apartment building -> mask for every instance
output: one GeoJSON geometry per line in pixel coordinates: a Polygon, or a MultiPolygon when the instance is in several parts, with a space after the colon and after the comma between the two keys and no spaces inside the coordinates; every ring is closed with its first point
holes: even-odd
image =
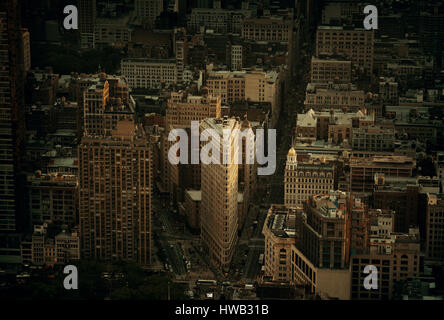
{"type": "MultiPolygon", "coordinates": [[[[238,166],[234,160],[237,155],[238,142],[237,136],[232,134],[230,138],[230,159],[228,159],[227,164],[215,164],[213,163],[201,165],[201,188],[202,192],[201,213],[201,238],[208,251],[208,256],[211,263],[217,267],[222,268],[228,266],[232,259],[234,251],[238,238],[238,166]]],[[[240,129],[239,123],[233,118],[226,118],[222,119],[214,118],[209,118],[202,121],[200,127],[201,132],[207,129],[215,129],[221,141],[213,140],[207,143],[212,144],[212,152],[217,147],[220,153],[219,157],[223,160],[223,145],[216,147],[215,144],[222,142],[223,129],[240,129]]]]}
{"type": "Polygon", "coordinates": [[[45,221],[51,221],[64,224],[71,226],[78,224],[78,187],[77,176],[60,173],[56,173],[42,174],[39,170],[35,174],[27,176],[27,187],[29,200],[29,207],[30,221],[32,225],[36,225],[41,224],[45,221]]]}
{"type": "Polygon", "coordinates": [[[352,79],[351,76],[351,61],[339,56],[322,56],[318,57],[312,57],[311,62],[311,70],[310,74],[312,83],[326,83],[330,82],[341,83],[350,83],[352,79]]]}
{"type": "Polygon", "coordinates": [[[314,83],[308,83],[306,89],[306,93],[304,105],[307,110],[311,108],[318,111],[324,108],[345,109],[352,109],[352,110],[364,108],[365,94],[363,90],[358,90],[356,86],[352,84],[314,83]]]}
{"type": "Polygon", "coordinates": [[[366,30],[362,28],[357,28],[346,26],[319,26],[316,35],[316,56],[324,54],[337,54],[342,55],[350,59],[354,68],[363,73],[370,75],[373,71],[374,39],[374,34],[373,30],[366,30]]]}
{"type": "Polygon", "coordinates": [[[325,158],[320,160],[310,157],[301,158],[303,157],[298,157],[294,148],[290,148],[287,157],[284,180],[284,204],[290,208],[300,207],[311,197],[317,194],[324,194],[334,189],[335,177],[335,169],[334,164],[326,162],[325,158]]]}
{"type": "Polygon", "coordinates": [[[379,126],[370,126],[362,128],[354,128],[352,134],[352,146],[354,150],[362,150],[380,152],[390,152],[394,150],[395,146],[395,132],[394,127],[390,128],[379,126]]]}
{"type": "Polygon", "coordinates": [[[426,256],[431,259],[442,259],[444,256],[444,196],[441,194],[428,194],[427,197],[426,222],[426,256]]]}
{"type": "Polygon", "coordinates": [[[416,160],[406,156],[387,155],[385,156],[373,156],[365,158],[351,157],[349,162],[350,172],[350,190],[356,192],[370,192],[373,190],[374,182],[374,175],[377,173],[383,173],[387,176],[400,177],[411,177],[413,173],[413,170],[416,166],[416,160]]]}
{"type": "Polygon", "coordinates": [[[285,17],[278,17],[270,16],[272,17],[252,18],[247,18],[243,20],[242,25],[242,37],[247,40],[263,41],[276,42],[286,42],[290,40],[293,25],[291,19],[285,19],[285,17]]]}
{"type": "Polygon", "coordinates": [[[177,59],[157,59],[135,58],[127,58],[122,60],[121,65],[121,70],[122,74],[128,81],[130,87],[135,88],[153,88],[157,89],[165,86],[167,87],[178,82],[177,59]]]}
{"type": "Polygon", "coordinates": [[[262,232],[265,238],[264,264],[265,268],[265,276],[271,277],[272,281],[285,282],[289,282],[291,275],[291,246],[295,244],[299,236],[299,229],[300,221],[302,217],[301,210],[293,209],[289,208],[284,205],[280,205],[272,204],[267,214],[264,224],[262,232]]]}

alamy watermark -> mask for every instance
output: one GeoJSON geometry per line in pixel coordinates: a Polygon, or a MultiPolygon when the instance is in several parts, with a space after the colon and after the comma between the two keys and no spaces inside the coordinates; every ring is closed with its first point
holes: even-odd
{"type": "Polygon", "coordinates": [[[366,5],[364,9],[364,14],[367,14],[363,22],[364,28],[367,30],[378,29],[378,11],[375,5],[366,5]]]}
{"type": "Polygon", "coordinates": [[[369,275],[364,278],[364,282],[363,285],[365,289],[370,290],[374,289],[378,289],[378,271],[376,266],[372,265],[366,265],[364,269],[364,273],[369,275]]]}
{"type": "Polygon", "coordinates": [[[77,290],[78,288],[78,271],[76,266],[72,265],[66,265],[63,271],[64,274],[68,274],[64,279],[63,284],[65,289],[68,290],[77,290]]]}

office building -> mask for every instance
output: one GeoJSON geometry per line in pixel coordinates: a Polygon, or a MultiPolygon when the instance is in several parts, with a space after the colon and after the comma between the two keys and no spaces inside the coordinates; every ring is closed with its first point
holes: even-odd
{"type": "Polygon", "coordinates": [[[265,276],[270,277],[272,281],[289,282],[291,275],[291,245],[295,244],[299,236],[299,227],[302,216],[300,210],[287,208],[285,205],[271,205],[270,210],[269,208],[262,232],[265,238],[264,264],[265,268],[265,276]]]}
{"type": "Polygon", "coordinates": [[[27,186],[29,197],[29,205],[30,221],[32,225],[36,225],[41,224],[45,221],[51,221],[71,226],[78,224],[78,184],[76,175],[57,173],[42,174],[39,170],[36,173],[27,177],[27,186]]]}
{"type": "Polygon", "coordinates": [[[349,109],[353,111],[364,108],[365,94],[363,90],[358,90],[356,86],[350,83],[348,84],[320,83],[308,83],[306,89],[306,94],[304,104],[305,108],[308,109],[312,108],[316,111],[319,111],[324,108],[329,108],[345,110],[349,109]]]}
{"type": "Polygon", "coordinates": [[[325,157],[322,159],[317,159],[310,157],[298,157],[294,148],[290,148],[288,154],[285,168],[284,189],[284,203],[286,206],[291,208],[300,207],[311,197],[317,194],[324,194],[334,189],[335,175],[334,165],[326,162],[325,157]]]}
{"type": "Polygon", "coordinates": [[[85,90],[85,132],[78,149],[79,161],[79,213],[82,249],[82,257],[104,260],[123,260],[136,262],[142,265],[152,264],[151,204],[152,180],[151,144],[143,128],[135,123],[134,100],[130,97],[127,102],[119,96],[120,90],[111,90],[111,88],[124,89],[110,84],[105,77],[100,82],[85,90]]]}
{"type": "Polygon", "coordinates": [[[427,258],[435,260],[444,258],[444,196],[441,194],[428,194],[427,197],[426,222],[426,254],[427,258]]]}
{"type": "Polygon", "coordinates": [[[206,29],[213,30],[213,32],[222,34],[233,33],[241,34],[242,30],[242,20],[251,16],[251,11],[247,10],[229,10],[213,7],[215,8],[193,8],[187,19],[187,30],[191,33],[200,33],[203,26],[206,29]]]}
{"type": "Polygon", "coordinates": [[[291,254],[291,283],[306,286],[313,293],[325,299],[333,298],[350,299],[350,272],[348,267],[350,248],[350,195],[344,192],[332,190],[324,194],[319,194],[312,197],[304,204],[304,220],[302,226],[301,238],[300,242],[292,247],[291,254]]]}
{"type": "Polygon", "coordinates": [[[130,87],[135,88],[146,88],[157,89],[163,87],[168,87],[169,85],[177,83],[178,79],[176,59],[157,59],[135,58],[124,58],[121,63],[121,71],[122,73],[128,81],[130,87]]]}
{"type": "Polygon", "coordinates": [[[72,263],[76,260],[80,260],[80,238],[77,228],[73,228],[72,232],[64,227],[60,228],[60,225],[53,224],[51,221],[47,221],[34,226],[32,235],[26,239],[23,240],[21,244],[21,263],[31,265],[41,265],[53,266],[57,264],[62,265],[69,263],[72,263]]]}
{"type": "Polygon", "coordinates": [[[0,50],[2,53],[0,56],[0,100],[0,133],[1,137],[0,144],[0,234],[16,232],[20,224],[19,220],[21,208],[19,185],[17,178],[18,171],[20,167],[20,160],[22,149],[22,142],[24,138],[25,132],[24,126],[25,122],[24,118],[23,69],[22,53],[20,55],[20,46],[21,32],[19,24],[19,2],[15,0],[8,0],[0,2],[0,50]]]}
{"type": "Polygon", "coordinates": [[[169,100],[168,101],[168,106],[166,110],[166,125],[168,129],[170,125],[175,128],[191,128],[191,121],[200,121],[206,118],[219,118],[221,115],[221,98],[217,96],[207,95],[192,95],[186,91],[180,91],[178,92],[172,92],[169,100]]]}
{"type": "Polygon", "coordinates": [[[362,128],[354,128],[352,135],[352,146],[354,150],[360,150],[380,152],[393,152],[395,145],[395,132],[394,127],[390,128],[385,128],[381,126],[369,126],[362,128]]]}
{"type": "Polygon", "coordinates": [[[411,177],[413,173],[413,170],[416,166],[416,160],[406,156],[386,155],[388,156],[375,156],[364,158],[350,157],[350,190],[356,192],[370,192],[373,190],[374,180],[374,175],[377,173],[383,173],[387,176],[400,177],[411,177]]]}
{"type": "Polygon", "coordinates": [[[316,56],[327,54],[327,55],[336,54],[342,55],[350,59],[354,68],[360,72],[369,75],[373,72],[374,36],[373,30],[366,30],[362,28],[357,28],[345,26],[319,26],[316,35],[316,56]]]}
{"type": "Polygon", "coordinates": [[[95,44],[94,43],[94,30],[96,22],[97,14],[97,7],[96,0],[78,0],[78,14],[79,20],[78,24],[80,36],[80,43],[83,48],[93,48],[95,44]]]}
{"type": "Polygon", "coordinates": [[[352,79],[351,78],[351,61],[339,56],[323,56],[319,57],[312,57],[311,62],[311,70],[310,74],[312,83],[326,83],[330,82],[341,83],[350,83],[352,79]]]}
{"type": "Polygon", "coordinates": [[[201,211],[201,238],[208,251],[208,256],[211,263],[218,267],[223,268],[229,265],[232,259],[238,238],[238,164],[234,163],[237,156],[238,142],[237,135],[232,134],[230,138],[229,146],[231,158],[227,158],[226,164],[223,164],[223,148],[222,143],[218,148],[214,144],[223,142],[223,129],[240,129],[240,124],[233,118],[209,118],[202,121],[200,127],[201,131],[208,129],[214,129],[220,137],[220,142],[216,140],[209,142],[215,148],[219,149],[220,155],[214,155],[220,159],[220,164],[201,164],[201,188],[202,192],[201,211]]]}
{"type": "Polygon", "coordinates": [[[261,41],[278,42],[286,42],[290,40],[293,25],[291,19],[287,19],[284,17],[264,17],[260,18],[247,18],[243,20],[242,25],[242,38],[249,40],[261,41]]]}

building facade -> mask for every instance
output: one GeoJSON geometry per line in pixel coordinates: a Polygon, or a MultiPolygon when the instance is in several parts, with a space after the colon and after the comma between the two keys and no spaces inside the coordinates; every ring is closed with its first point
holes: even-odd
{"type": "Polygon", "coordinates": [[[334,165],[325,161],[318,161],[310,158],[301,161],[301,158],[299,161],[295,150],[291,147],[287,155],[287,160],[285,169],[284,188],[284,203],[286,206],[291,208],[300,207],[311,197],[317,194],[324,194],[334,189],[334,180],[335,174],[334,165]]]}
{"type": "Polygon", "coordinates": [[[345,56],[351,60],[353,67],[362,72],[370,75],[373,71],[374,39],[374,34],[373,30],[367,30],[360,28],[333,26],[319,26],[316,35],[316,56],[323,54],[339,54],[345,56]]]}
{"type": "Polygon", "coordinates": [[[311,83],[326,83],[330,82],[343,83],[350,83],[352,79],[351,78],[351,61],[344,58],[332,56],[324,56],[320,57],[312,57],[311,64],[311,83]]]}
{"type": "Polygon", "coordinates": [[[127,58],[122,60],[121,65],[121,71],[128,81],[131,88],[160,88],[163,86],[168,86],[177,83],[178,79],[177,70],[176,59],[156,59],[134,58],[127,58]]]}
{"type": "Polygon", "coordinates": [[[108,80],[104,79],[97,84],[85,90],[85,128],[84,135],[78,148],[79,162],[79,213],[82,249],[82,257],[105,260],[115,260],[119,259],[136,262],[142,265],[148,265],[152,262],[151,257],[152,245],[151,222],[152,167],[150,142],[143,128],[135,123],[134,99],[124,103],[120,97],[115,98],[116,93],[109,89],[114,87],[108,84],[108,80]],[[90,98],[88,92],[93,93],[90,98]]]}
{"type": "MultiPolygon", "coordinates": [[[[228,266],[232,259],[238,238],[238,165],[234,161],[237,156],[238,141],[236,135],[231,135],[229,147],[231,158],[226,160],[227,164],[223,164],[222,158],[223,148],[221,144],[218,148],[213,145],[220,142],[215,139],[208,143],[219,150],[220,154],[214,155],[221,158],[220,164],[211,163],[201,165],[201,188],[202,192],[201,213],[201,237],[204,244],[208,250],[210,262],[214,265],[221,268],[228,266]]],[[[231,118],[218,119],[216,118],[202,120],[200,127],[201,131],[208,129],[214,129],[220,136],[222,142],[222,129],[240,129],[239,124],[235,119],[231,118]]]]}
{"type": "Polygon", "coordinates": [[[444,198],[442,194],[437,195],[435,194],[428,194],[427,197],[426,222],[426,254],[428,258],[433,259],[442,259],[444,255],[444,198]]]}

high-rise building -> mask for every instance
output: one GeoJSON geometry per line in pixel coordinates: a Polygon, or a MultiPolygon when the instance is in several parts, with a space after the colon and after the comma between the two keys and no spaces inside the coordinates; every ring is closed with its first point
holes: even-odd
{"type": "Polygon", "coordinates": [[[427,200],[426,221],[426,254],[428,258],[433,259],[444,259],[444,196],[441,194],[427,194],[428,202],[427,200]]]}
{"type": "Polygon", "coordinates": [[[296,209],[287,207],[283,205],[272,205],[269,210],[264,224],[262,233],[264,234],[265,240],[264,260],[265,272],[265,276],[271,277],[273,281],[287,282],[290,281],[291,275],[291,246],[295,244],[299,237],[299,230],[298,228],[300,224],[297,220],[302,218],[302,214],[296,209]]]}
{"type": "Polygon", "coordinates": [[[297,285],[306,285],[314,293],[326,298],[350,299],[350,271],[348,266],[350,250],[350,223],[352,196],[345,192],[333,190],[324,194],[319,194],[312,197],[304,204],[303,215],[304,215],[299,242],[292,246],[291,253],[291,282],[297,285]]]}
{"type": "Polygon", "coordinates": [[[444,193],[444,152],[438,152],[437,155],[435,163],[435,167],[437,174],[438,178],[440,181],[440,188],[441,193],[444,193]]]}
{"type": "MultiPolygon", "coordinates": [[[[162,157],[164,172],[162,176],[163,185],[170,194],[172,198],[182,200],[183,191],[187,188],[200,188],[200,164],[176,165],[171,164],[168,159],[168,155],[169,149],[174,142],[168,141],[168,136],[171,129],[185,129],[190,131],[192,121],[201,121],[207,118],[219,118],[221,115],[221,101],[220,97],[208,95],[192,95],[187,91],[181,91],[177,92],[172,92],[168,104],[165,117],[166,129],[162,137],[162,157]]],[[[188,144],[191,149],[191,140],[189,139],[188,144]]]]}
{"type": "Polygon", "coordinates": [[[97,12],[96,4],[96,0],[78,0],[78,10],[79,24],[80,40],[81,46],[85,48],[89,48],[94,47],[94,31],[96,22],[97,12]]]}
{"type": "Polygon", "coordinates": [[[186,28],[178,28],[174,30],[174,50],[176,59],[177,73],[177,81],[181,82],[184,81],[184,67],[187,65],[188,48],[186,32],[186,28]]]}
{"type": "Polygon", "coordinates": [[[396,282],[403,281],[410,277],[417,277],[420,273],[424,255],[420,249],[419,228],[410,228],[407,233],[395,233],[393,229],[395,212],[391,211],[385,211],[378,209],[369,210],[368,215],[370,224],[369,245],[366,252],[360,252],[351,255],[350,261],[351,279],[351,299],[370,300],[387,300],[392,299],[396,282]],[[367,275],[364,271],[367,265],[373,265],[378,271],[377,288],[369,290],[364,287],[364,280],[367,275]]]}
{"type": "Polygon", "coordinates": [[[113,79],[102,78],[98,83],[93,85],[84,92],[85,104],[84,135],[79,146],[79,214],[81,231],[82,257],[108,260],[121,259],[147,265],[151,264],[152,239],[151,234],[151,200],[152,184],[151,147],[150,142],[143,128],[135,123],[134,101],[130,96],[128,100],[121,99],[125,86],[116,86],[120,81],[113,83],[113,79]]]}
{"type": "Polygon", "coordinates": [[[229,141],[230,157],[224,161],[223,145],[218,146],[215,144],[223,142],[223,129],[235,130],[240,128],[239,122],[232,118],[209,118],[202,121],[200,127],[201,131],[208,129],[213,129],[219,136],[219,141],[215,139],[208,143],[212,145],[212,150],[219,150],[220,154],[212,155],[220,158],[220,164],[201,164],[201,188],[202,192],[201,211],[201,237],[204,244],[208,250],[210,262],[216,266],[224,268],[231,262],[238,237],[238,165],[235,160],[238,153],[238,140],[237,135],[232,134],[229,141]]]}
{"type": "Polygon", "coordinates": [[[20,158],[22,147],[22,143],[24,136],[24,116],[23,71],[20,51],[21,35],[19,15],[19,1],[15,0],[8,0],[0,2],[0,107],[0,221],[0,233],[15,232],[19,226],[20,202],[17,201],[19,184],[17,182],[17,175],[20,165],[20,158]]]}
{"type": "Polygon", "coordinates": [[[21,38],[20,49],[23,60],[23,75],[26,76],[26,74],[31,68],[31,62],[30,41],[30,34],[28,30],[22,27],[21,32],[21,38]]]}

